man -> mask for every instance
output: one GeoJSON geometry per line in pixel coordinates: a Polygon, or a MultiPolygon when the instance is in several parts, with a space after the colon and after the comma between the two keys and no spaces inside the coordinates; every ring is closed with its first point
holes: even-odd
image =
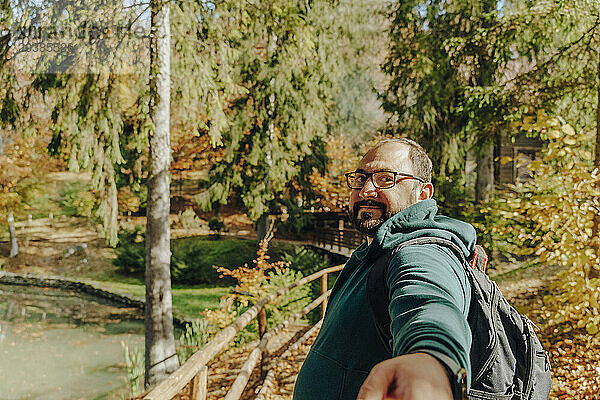
{"type": "Polygon", "coordinates": [[[388,266],[387,275],[390,303],[389,310],[393,343],[391,352],[379,333],[368,304],[366,283],[371,266],[387,249],[392,249],[404,241],[423,236],[433,236],[451,240],[459,246],[467,257],[473,251],[476,241],[475,229],[467,223],[438,215],[431,180],[431,161],[417,143],[407,139],[391,139],[379,143],[364,156],[355,172],[347,174],[348,186],[352,189],[349,206],[355,226],[369,238],[351,256],[336,281],[321,330],[299,373],[294,392],[294,400],[368,400],[399,399],[452,400],[452,392],[449,368],[438,354],[449,358],[467,371],[467,380],[470,381],[469,353],[471,336],[467,320],[470,298],[469,283],[461,263],[449,249],[433,244],[406,246],[396,253],[388,266]]]}

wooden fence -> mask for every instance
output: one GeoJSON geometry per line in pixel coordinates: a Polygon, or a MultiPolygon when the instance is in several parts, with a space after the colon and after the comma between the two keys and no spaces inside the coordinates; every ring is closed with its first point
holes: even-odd
{"type": "Polygon", "coordinates": [[[355,230],[346,229],[344,230],[321,230],[313,232],[313,240],[315,244],[326,247],[328,246],[333,249],[336,248],[339,250],[348,249],[354,249],[360,245],[364,240],[361,234],[355,230]]]}
{"type": "Polygon", "coordinates": [[[327,247],[341,251],[354,249],[364,242],[365,239],[363,235],[351,226],[344,213],[330,212],[325,213],[317,213],[313,214],[313,243],[323,247],[327,247]]]}
{"type": "MultiPolygon", "coordinates": [[[[147,400],[169,400],[181,392],[183,388],[191,382],[191,400],[205,400],[207,395],[208,363],[226,347],[235,337],[239,331],[245,327],[256,318],[258,323],[260,340],[259,344],[253,349],[226,395],[225,400],[236,400],[240,398],[247,384],[253,370],[261,361],[261,369],[266,367],[264,361],[268,355],[266,350],[268,342],[291,323],[321,305],[321,312],[323,317],[327,304],[327,300],[330,293],[327,283],[328,274],[340,271],[344,265],[340,265],[319,271],[298,281],[293,284],[274,293],[259,301],[235,320],[232,324],[220,331],[200,350],[194,354],[178,369],[165,380],[159,384],[142,399],[147,400]],[[321,278],[321,296],[299,312],[271,330],[267,331],[267,319],[264,306],[298,286],[306,284],[320,278],[321,278]]],[[[271,375],[267,372],[259,397],[265,395],[265,384],[271,375]]],[[[312,328],[317,329],[318,325],[312,328]]]]}
{"type": "MultiPolygon", "coordinates": [[[[55,218],[52,212],[47,218],[36,218],[35,220],[31,214],[28,215],[26,220],[14,221],[15,231],[16,235],[26,240],[30,237],[43,232],[47,233],[47,230],[53,228],[59,228],[64,226],[66,218],[65,216],[55,218]]],[[[9,238],[9,232],[3,230],[0,234],[0,238],[5,239],[9,238]]]]}
{"type": "MultiPolygon", "coordinates": [[[[50,212],[47,218],[34,218],[30,215],[24,220],[14,222],[15,229],[15,233],[18,239],[26,244],[30,241],[48,240],[58,242],[63,242],[67,243],[76,242],[89,241],[100,237],[97,232],[93,232],[89,229],[75,229],[76,224],[85,225],[82,218],[68,217],[64,215],[59,216],[55,216],[50,212]],[[72,228],[66,231],[65,228],[72,228]]],[[[8,229],[6,230],[0,230],[0,242],[5,242],[9,241],[10,237],[8,229]]]]}

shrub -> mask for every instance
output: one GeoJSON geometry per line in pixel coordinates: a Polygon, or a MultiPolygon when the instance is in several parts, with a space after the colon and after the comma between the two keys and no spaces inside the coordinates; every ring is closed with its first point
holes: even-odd
{"type": "Polygon", "coordinates": [[[122,341],[121,344],[124,355],[130,392],[131,396],[136,396],[143,392],[144,386],[144,371],[145,367],[144,356],[144,350],[142,346],[137,346],[131,349],[130,349],[126,343],[122,341]]]}
{"type": "Polygon", "coordinates": [[[290,268],[294,270],[299,271],[306,276],[325,268],[329,267],[329,263],[321,255],[306,247],[302,246],[296,246],[293,252],[288,252],[284,253],[281,259],[289,264],[290,268]]]}
{"type": "Polygon", "coordinates": [[[224,232],[228,230],[224,222],[222,222],[217,216],[211,218],[208,222],[208,226],[210,231],[216,232],[216,237],[220,237],[221,232],[224,232]]]}
{"type": "Polygon", "coordinates": [[[256,244],[253,240],[230,239],[221,240],[217,241],[204,238],[186,238],[173,241],[172,246],[173,261],[181,270],[180,274],[174,278],[174,282],[178,283],[193,284],[201,283],[210,284],[230,284],[234,282],[231,278],[219,279],[219,274],[213,266],[227,264],[230,268],[235,268],[251,262],[256,250],[256,244]]]}
{"type": "MultiPolygon", "coordinates": [[[[281,323],[289,316],[296,314],[312,301],[310,294],[311,288],[307,285],[303,285],[293,289],[289,292],[281,296],[275,304],[268,304],[266,307],[268,326],[269,329],[274,327],[281,323]]],[[[283,269],[275,269],[266,273],[269,287],[269,292],[275,292],[281,289],[289,286],[303,277],[301,272],[287,268],[283,269]]]]}
{"type": "Polygon", "coordinates": [[[189,208],[179,214],[179,219],[184,229],[195,229],[201,227],[201,222],[192,208],[189,208]]]}
{"type": "MultiPolygon", "coordinates": [[[[237,282],[235,289],[221,299],[221,308],[214,310],[205,310],[205,314],[208,320],[216,326],[222,328],[230,324],[237,317],[259,300],[289,285],[302,277],[301,272],[290,270],[287,263],[283,261],[269,262],[267,251],[270,238],[269,237],[261,242],[256,258],[253,262],[253,266],[246,265],[232,270],[227,268],[220,267],[219,272],[226,276],[233,277],[237,282]]],[[[291,315],[295,314],[312,301],[308,296],[309,289],[305,286],[301,286],[280,297],[278,301],[279,305],[271,304],[266,306],[268,328],[272,328],[291,315]]],[[[257,323],[255,322],[245,328],[236,339],[236,344],[241,344],[256,339],[257,331],[257,323]]]]}
{"type": "Polygon", "coordinates": [[[81,182],[71,182],[66,184],[60,194],[61,199],[60,203],[64,211],[67,215],[76,216],[90,217],[97,205],[96,197],[89,189],[88,185],[81,182]]]}
{"type": "Polygon", "coordinates": [[[303,208],[296,205],[290,200],[285,200],[283,202],[287,211],[287,219],[279,224],[277,230],[279,235],[287,237],[301,237],[301,234],[307,231],[311,228],[314,217],[312,213],[306,212],[303,208]]]}
{"type": "Polygon", "coordinates": [[[195,352],[199,351],[201,347],[205,345],[208,339],[211,328],[207,320],[201,319],[196,319],[190,324],[186,325],[186,330],[180,337],[177,352],[180,364],[182,364],[190,358],[195,352]]]}
{"type": "Polygon", "coordinates": [[[130,188],[128,185],[119,189],[117,195],[118,209],[121,214],[129,214],[138,212],[140,207],[141,201],[136,195],[130,188]]]}
{"type": "MultiPolygon", "coordinates": [[[[304,277],[330,266],[329,262],[322,256],[309,248],[302,246],[298,246],[291,252],[285,253],[282,258],[282,260],[288,263],[291,269],[301,272],[304,277]]],[[[321,280],[318,279],[305,286],[309,289],[308,295],[312,301],[318,298],[321,294],[321,280]]],[[[308,314],[308,318],[311,323],[316,323],[320,318],[320,311],[317,309],[308,314]]],[[[328,275],[328,282],[330,288],[335,280],[335,276],[328,275]]]]}
{"type": "Polygon", "coordinates": [[[131,229],[125,229],[121,230],[118,234],[118,239],[120,244],[133,243],[143,243],[145,240],[145,228],[140,225],[136,225],[131,229]]]}
{"type": "Polygon", "coordinates": [[[145,269],[145,247],[142,245],[137,243],[119,242],[120,243],[116,250],[117,256],[112,262],[112,264],[118,267],[117,271],[125,275],[132,275],[143,276],[145,269]]]}
{"type": "MultiPolygon", "coordinates": [[[[230,278],[220,279],[219,274],[213,266],[227,264],[234,268],[251,262],[256,249],[256,244],[253,240],[229,239],[216,241],[201,237],[175,239],[171,243],[171,277],[173,283],[186,284],[230,284],[234,281],[230,278]]],[[[116,250],[117,256],[113,261],[119,272],[128,275],[144,276],[145,267],[145,247],[143,241],[143,234],[139,231],[123,231],[119,236],[119,245],[116,250]],[[141,237],[142,243],[138,242],[141,237]]]]}

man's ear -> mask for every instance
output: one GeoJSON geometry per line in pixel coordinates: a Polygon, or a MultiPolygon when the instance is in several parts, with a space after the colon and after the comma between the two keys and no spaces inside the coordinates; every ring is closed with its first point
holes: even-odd
{"type": "Polygon", "coordinates": [[[424,183],[422,187],[419,196],[419,200],[424,200],[432,198],[434,191],[434,189],[432,183],[424,183]]]}

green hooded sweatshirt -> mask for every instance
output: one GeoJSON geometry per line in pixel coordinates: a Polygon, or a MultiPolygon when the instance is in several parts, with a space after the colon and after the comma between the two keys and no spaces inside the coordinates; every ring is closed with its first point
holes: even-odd
{"type": "Polygon", "coordinates": [[[470,288],[463,265],[448,248],[432,244],[406,246],[396,253],[390,263],[387,273],[390,303],[389,310],[393,343],[393,355],[388,349],[377,328],[367,300],[366,283],[371,266],[385,249],[392,249],[402,242],[418,237],[431,236],[451,240],[459,246],[467,257],[473,252],[477,235],[472,225],[438,214],[435,200],[423,200],[409,207],[387,220],[378,230],[371,244],[363,243],[352,255],[339,275],[333,288],[321,330],[298,375],[294,391],[294,400],[355,400],[360,387],[373,367],[385,359],[425,349],[438,351],[450,357],[470,373],[469,354],[471,343],[471,333],[466,319],[469,310],[470,288]]]}

